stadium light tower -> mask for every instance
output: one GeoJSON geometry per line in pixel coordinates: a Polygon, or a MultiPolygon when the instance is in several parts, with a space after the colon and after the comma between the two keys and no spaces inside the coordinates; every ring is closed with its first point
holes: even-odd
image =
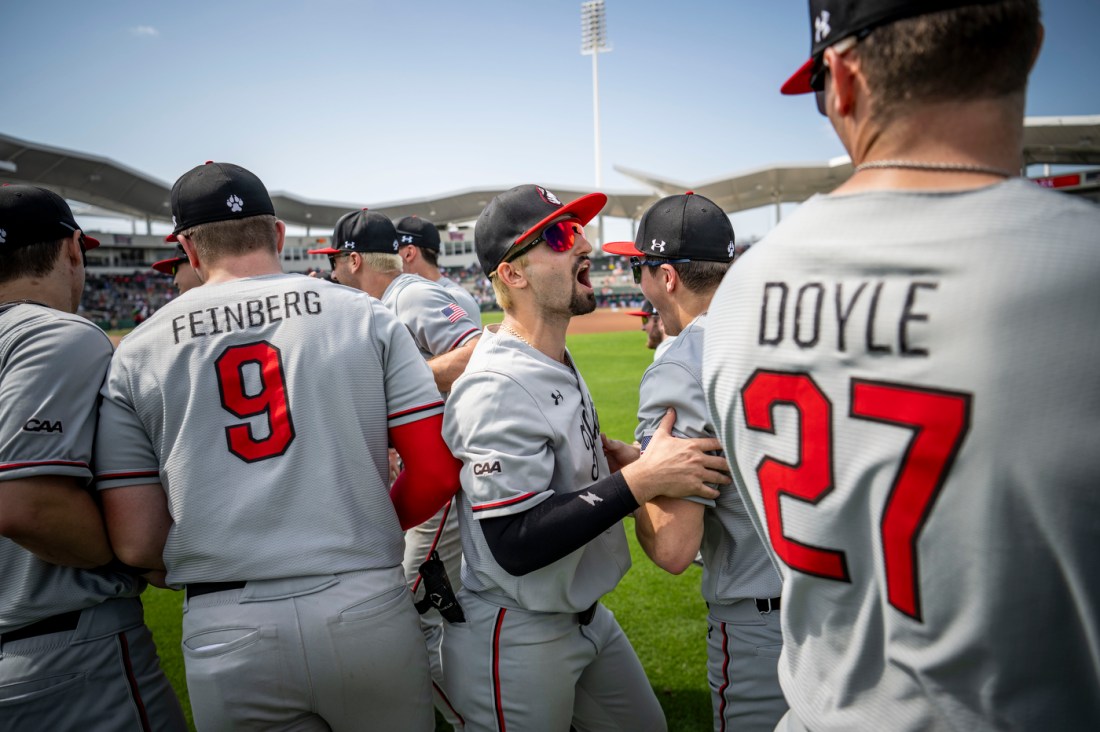
{"type": "MultiPolygon", "coordinates": [[[[606,18],[604,0],[587,0],[581,4],[581,24],[582,32],[581,55],[592,55],[593,81],[594,140],[595,176],[595,184],[597,189],[602,186],[600,143],[598,66],[598,53],[611,51],[607,43],[606,18]]],[[[603,244],[603,217],[599,216],[599,245],[603,244]]]]}

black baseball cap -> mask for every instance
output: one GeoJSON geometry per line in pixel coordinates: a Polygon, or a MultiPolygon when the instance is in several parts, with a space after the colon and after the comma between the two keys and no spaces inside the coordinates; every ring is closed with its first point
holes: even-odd
{"type": "Polygon", "coordinates": [[[97,248],[101,242],[85,234],[75,220],[68,204],[61,196],[45,188],[21,184],[0,185],[0,252],[25,246],[56,241],[71,237],[75,231],[81,230],[85,250],[97,248]]]}
{"type": "Polygon", "coordinates": [[[184,263],[188,263],[188,258],[181,245],[177,244],[173,257],[158,261],[152,264],[152,268],[159,272],[170,275],[174,275],[174,268],[184,263]]]}
{"type": "Polygon", "coordinates": [[[307,251],[311,254],[322,254],[331,255],[341,252],[353,252],[365,253],[370,252],[396,254],[398,247],[398,234],[392,222],[383,214],[363,209],[343,215],[338,221],[334,231],[332,247],[307,251]]]}
{"type": "Polygon", "coordinates": [[[440,248],[440,238],[438,230],[433,223],[412,214],[403,218],[396,222],[395,227],[398,233],[400,246],[410,244],[438,252],[440,248]]]}
{"type": "Polygon", "coordinates": [[[702,261],[730,262],[734,257],[734,232],[729,218],[719,206],[703,196],[688,192],[684,194],[665,197],[654,204],[642,215],[635,242],[623,241],[606,243],[603,248],[606,253],[634,257],[656,257],[702,261]]]}
{"type": "Polygon", "coordinates": [[[565,205],[553,193],[542,187],[526,183],[494,197],[479,216],[475,225],[475,248],[479,262],[486,276],[494,272],[510,249],[556,220],[576,220],[583,226],[596,216],[606,203],[608,197],[602,193],[587,194],[565,205]]]}
{"type": "Polygon", "coordinates": [[[274,208],[266,187],[255,174],[238,165],[208,161],[184,174],[174,184],[171,193],[171,207],[174,230],[165,240],[171,242],[177,241],[177,234],[199,224],[247,218],[262,215],[275,215],[274,208]]]}
{"type": "Polygon", "coordinates": [[[819,68],[825,49],[850,36],[864,35],[877,27],[908,18],[960,7],[998,2],[1004,0],[809,0],[811,47],[810,59],[781,86],[781,94],[801,94],[822,90],[811,87],[811,79],[819,68]]]}

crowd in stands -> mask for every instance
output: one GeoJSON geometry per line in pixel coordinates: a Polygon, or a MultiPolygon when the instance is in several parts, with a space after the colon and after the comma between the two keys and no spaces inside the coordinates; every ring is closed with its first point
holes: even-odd
{"type": "MultiPolygon", "coordinates": [[[[126,275],[109,275],[88,273],[80,313],[105,329],[129,328],[137,325],[177,295],[170,277],[150,270],[146,272],[139,271],[126,275]]],[[[591,277],[597,289],[597,306],[630,309],[641,307],[643,300],[633,282],[630,270],[623,258],[594,258],[591,277]]],[[[492,286],[476,262],[464,267],[441,268],[441,273],[462,285],[474,296],[482,311],[498,309],[492,286]]],[[[317,269],[317,276],[326,276],[327,270],[317,269]]]]}

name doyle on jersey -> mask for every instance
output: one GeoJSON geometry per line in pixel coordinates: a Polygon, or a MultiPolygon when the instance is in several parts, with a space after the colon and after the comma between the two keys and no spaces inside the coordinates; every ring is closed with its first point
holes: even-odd
{"type": "Polygon", "coordinates": [[[863,349],[870,354],[929,357],[927,345],[930,316],[926,310],[928,299],[939,287],[939,282],[924,280],[901,281],[810,282],[798,283],[771,281],[764,283],[761,298],[758,343],[762,346],[779,346],[792,343],[801,350],[830,345],[833,339],[825,336],[835,333],[836,349],[840,352],[863,349]]]}
{"type": "Polygon", "coordinates": [[[302,292],[292,291],[267,296],[261,299],[251,299],[231,304],[197,310],[172,318],[172,326],[176,344],[180,343],[181,337],[197,338],[259,327],[294,317],[320,314],[322,310],[319,293],[312,290],[302,292]]]}

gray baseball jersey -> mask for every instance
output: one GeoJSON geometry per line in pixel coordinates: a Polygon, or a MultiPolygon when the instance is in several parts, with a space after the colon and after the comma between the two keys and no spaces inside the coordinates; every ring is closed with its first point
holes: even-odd
{"type": "Polygon", "coordinates": [[[480,333],[479,315],[472,315],[457,302],[451,291],[418,275],[401,274],[392,281],[383,294],[381,300],[409,330],[423,357],[428,358],[449,352],[480,333]]]}
{"type": "Polygon", "coordinates": [[[444,687],[469,729],[623,729],[656,732],[666,730],[664,715],[634,651],[612,614],[596,601],[614,587],[631,565],[622,523],[617,523],[572,554],[523,576],[511,576],[497,564],[486,542],[478,520],[528,511],[555,494],[578,493],[609,474],[591,394],[576,369],[550,358],[517,339],[489,328],[484,332],[463,375],[456,382],[445,411],[444,436],[453,452],[463,463],[459,501],[464,556],[461,599],[467,622],[447,627],[442,646],[444,687]],[[578,612],[593,609],[586,625],[578,612]]]}
{"type": "MultiPolygon", "coordinates": [[[[702,593],[707,604],[729,604],[743,599],[779,597],[781,582],[743,502],[734,489],[721,490],[718,500],[695,499],[710,507],[704,514],[704,531],[701,549],[704,561],[702,593]]],[[[691,322],[675,339],[661,358],[648,367],[641,381],[637,429],[634,436],[645,450],[669,407],[677,409],[674,432],[677,436],[693,438],[716,436],[705,399],[702,381],[703,343],[707,317],[705,312],[691,322]]]]}
{"type": "Polygon", "coordinates": [[[543,568],[521,577],[510,575],[496,563],[477,524],[478,519],[514,514],[531,509],[554,494],[579,492],[610,473],[600,439],[598,419],[592,397],[576,368],[559,363],[515,338],[487,329],[478,343],[463,375],[457,380],[448,401],[444,419],[444,437],[454,456],[463,462],[459,500],[464,559],[462,583],[472,591],[504,598],[503,602],[528,610],[569,613],[583,611],[616,586],[631,564],[622,524],[614,525],[580,549],[543,568]]]}
{"type": "Polygon", "coordinates": [[[1100,587],[1098,579],[1100,424],[1100,339],[1094,323],[1100,308],[1100,209],[1090,203],[1042,190],[1027,180],[1012,181],[964,192],[882,191],[811,199],[734,266],[713,301],[704,362],[704,385],[742,493],[784,576],[782,681],[791,709],[785,729],[1100,729],[1100,587]]]}
{"type": "MultiPolygon", "coordinates": [[[[179,704],[159,664],[138,596],[146,582],[129,574],[65,567],[46,563],[8,538],[0,538],[0,659],[0,731],[92,729],[121,732],[146,729],[182,731],[187,727],[179,704]],[[38,633],[27,625],[81,610],[71,627],[40,628],[38,633]],[[21,629],[25,637],[10,634],[21,629]]],[[[38,304],[0,305],[0,481],[51,475],[90,481],[98,392],[113,349],[105,333],[85,319],[38,304]]]]}
{"type": "Polygon", "coordinates": [[[443,276],[435,282],[454,294],[456,300],[480,327],[482,322],[480,309],[480,305],[471,293],[461,285],[447,277],[443,276]]]}
{"type": "MultiPolygon", "coordinates": [[[[703,560],[702,594],[711,613],[708,619],[708,678],[715,718],[714,730],[772,730],[787,709],[778,681],[777,662],[782,641],[778,618],[760,615],[755,599],[779,598],[782,583],[741,498],[733,487],[723,487],[717,500],[689,499],[704,504],[701,549],[703,560]]],[[[640,385],[639,423],[634,437],[646,448],[669,407],[676,408],[674,435],[693,438],[716,436],[705,399],[702,381],[703,347],[707,316],[704,312],[687,325],[655,362],[647,368],[640,385]]]]}
{"type": "Polygon", "coordinates": [[[168,304],[124,340],[111,363],[103,393],[96,454],[99,489],[160,481],[174,521],[163,553],[170,585],[324,574],[398,566],[402,555],[402,533],[388,493],[387,429],[439,413],[443,405],[428,368],[405,329],[378,301],[349,288],[295,275],[271,275],[197,287],[168,304]]]}
{"type": "MultiPolygon", "coordinates": [[[[91,464],[98,394],[113,348],[105,333],[85,319],[41,305],[24,303],[0,308],[0,481],[46,475],[71,476],[90,483],[92,475],[91,464]]],[[[144,582],[129,575],[64,567],[46,563],[9,539],[0,538],[0,575],[4,578],[0,595],[0,634],[57,614],[90,607],[110,598],[137,596],[144,588],[144,582]]]]}

